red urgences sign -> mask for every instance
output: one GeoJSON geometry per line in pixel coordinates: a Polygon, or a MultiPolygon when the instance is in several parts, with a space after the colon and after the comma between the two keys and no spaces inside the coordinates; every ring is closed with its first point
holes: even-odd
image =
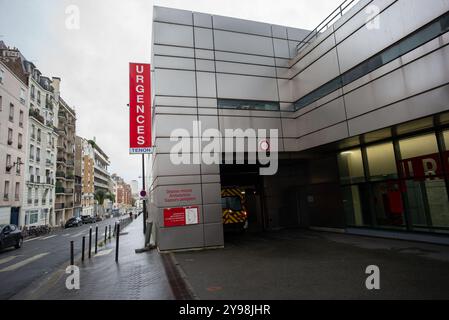
{"type": "Polygon", "coordinates": [[[152,153],[151,120],[151,71],[150,64],[134,63],[130,63],[130,154],[147,154],[152,153]]]}

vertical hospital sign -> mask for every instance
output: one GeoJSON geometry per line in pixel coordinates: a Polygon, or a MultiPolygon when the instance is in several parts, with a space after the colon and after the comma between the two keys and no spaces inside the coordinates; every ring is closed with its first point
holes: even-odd
{"type": "Polygon", "coordinates": [[[151,71],[150,64],[134,63],[130,63],[130,147],[130,154],[152,154],[151,122],[151,71]]]}

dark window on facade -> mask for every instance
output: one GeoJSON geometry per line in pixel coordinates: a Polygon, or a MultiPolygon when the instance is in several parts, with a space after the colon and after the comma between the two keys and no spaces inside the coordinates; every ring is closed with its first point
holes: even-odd
{"type": "Polygon", "coordinates": [[[242,100],[222,99],[218,99],[218,108],[225,109],[248,110],[252,110],[275,111],[280,111],[280,104],[277,102],[255,101],[251,100],[242,100]]]}

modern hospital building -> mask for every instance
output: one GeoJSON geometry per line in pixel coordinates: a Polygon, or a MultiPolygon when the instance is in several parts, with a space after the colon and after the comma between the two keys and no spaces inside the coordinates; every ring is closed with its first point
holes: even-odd
{"type": "MultiPolygon", "coordinates": [[[[277,25],[154,6],[152,45],[152,100],[153,124],[152,133],[155,151],[148,161],[150,198],[148,209],[160,251],[223,247],[224,239],[221,191],[224,186],[238,187],[245,192],[250,232],[270,231],[285,228],[309,228],[350,233],[441,242],[449,242],[449,0],[348,0],[314,32],[277,25]],[[173,130],[183,128],[190,132],[191,139],[203,144],[201,132],[193,132],[194,121],[201,121],[202,130],[217,129],[224,135],[226,129],[278,129],[278,172],[274,175],[261,176],[259,164],[173,164],[170,155],[175,142],[170,140],[173,130]],[[166,224],[167,212],[174,208],[196,208],[199,219],[180,225],[166,224]]],[[[232,154],[236,159],[246,155],[232,154]]]]}

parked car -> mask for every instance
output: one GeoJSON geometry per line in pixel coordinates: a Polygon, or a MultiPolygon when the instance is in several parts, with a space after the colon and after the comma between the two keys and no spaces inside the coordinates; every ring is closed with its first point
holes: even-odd
{"type": "Polygon", "coordinates": [[[89,215],[83,215],[82,217],[81,215],[82,222],[85,224],[90,224],[95,222],[95,218],[89,215]]]}
{"type": "Polygon", "coordinates": [[[83,225],[83,222],[81,218],[79,217],[73,217],[68,220],[65,225],[65,228],[78,227],[83,225]]]}
{"type": "Polygon", "coordinates": [[[14,248],[19,249],[22,247],[23,243],[23,237],[21,232],[19,228],[15,225],[0,225],[0,250],[11,247],[16,247],[14,248]]]}
{"type": "Polygon", "coordinates": [[[99,216],[97,216],[93,219],[95,219],[95,222],[99,222],[103,220],[103,218],[99,216]]]}

